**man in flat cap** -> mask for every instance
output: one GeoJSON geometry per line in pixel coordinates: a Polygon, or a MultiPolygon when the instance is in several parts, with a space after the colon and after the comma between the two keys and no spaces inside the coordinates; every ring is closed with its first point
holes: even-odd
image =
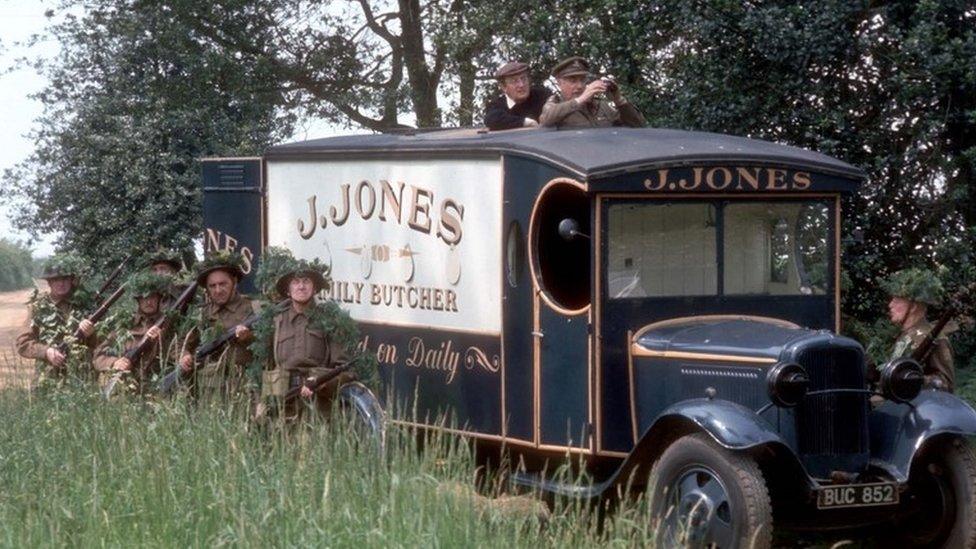
{"type": "Polygon", "coordinates": [[[512,61],[501,66],[494,74],[503,94],[491,100],[487,106],[484,118],[486,126],[492,131],[538,126],[543,106],[552,93],[543,86],[532,86],[530,81],[529,66],[523,62],[512,61]]]}
{"type": "Polygon", "coordinates": [[[581,57],[571,57],[562,61],[554,67],[551,74],[556,78],[559,91],[548,99],[541,114],[540,123],[544,126],[566,127],[573,128],[620,126],[641,127],[647,123],[638,110],[623,97],[616,83],[607,79],[598,79],[586,84],[589,73],[589,64],[581,57]],[[602,96],[608,93],[612,98],[612,104],[602,96]]]}

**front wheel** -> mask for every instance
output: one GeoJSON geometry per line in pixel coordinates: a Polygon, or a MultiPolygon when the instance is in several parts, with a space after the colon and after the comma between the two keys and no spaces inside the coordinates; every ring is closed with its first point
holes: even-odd
{"type": "Polygon", "coordinates": [[[909,483],[908,501],[904,502],[906,512],[897,522],[895,532],[897,544],[904,547],[938,547],[968,549],[976,548],[976,456],[971,445],[961,438],[954,438],[935,443],[924,450],[912,466],[909,483]]]}
{"type": "Polygon", "coordinates": [[[651,512],[656,523],[658,543],[663,547],[715,547],[726,549],[744,547],[761,549],[770,547],[772,536],[772,516],[769,496],[762,474],[754,460],[746,455],[732,452],[718,446],[707,435],[699,433],[681,438],[671,445],[652,468],[650,487],[651,512]]]}

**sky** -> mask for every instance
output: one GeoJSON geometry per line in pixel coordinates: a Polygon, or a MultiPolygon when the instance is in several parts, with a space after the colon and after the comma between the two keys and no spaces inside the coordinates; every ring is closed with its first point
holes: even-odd
{"type": "MultiPolygon", "coordinates": [[[[46,80],[31,69],[22,69],[17,71],[0,75],[0,172],[23,160],[31,153],[33,143],[25,136],[31,129],[33,120],[42,113],[41,103],[28,98],[28,95],[43,88],[46,80]]],[[[55,41],[45,42],[29,50],[22,47],[15,47],[15,43],[27,40],[31,35],[42,33],[47,21],[43,13],[52,2],[39,0],[0,0],[0,58],[0,72],[4,72],[18,57],[39,55],[50,56],[57,53],[58,47],[55,41]]],[[[11,212],[9,207],[0,204],[0,236],[26,241],[30,235],[13,230],[10,219],[11,212]]],[[[40,257],[48,256],[53,250],[53,235],[47,235],[33,243],[34,255],[40,257]]]]}
{"type": "MultiPolygon", "coordinates": [[[[59,47],[56,40],[47,40],[29,49],[16,44],[43,32],[48,21],[43,12],[57,4],[54,0],[0,0],[0,173],[28,157],[33,147],[31,140],[26,137],[31,130],[35,119],[42,114],[42,105],[27,96],[44,88],[46,79],[30,69],[22,69],[4,74],[20,57],[34,58],[38,56],[53,57],[58,53],[59,47]]],[[[309,139],[351,132],[322,121],[307,120],[297,126],[294,135],[286,141],[309,139]]],[[[15,230],[11,223],[12,208],[0,203],[0,236],[27,242],[29,235],[15,230]]],[[[31,244],[35,257],[45,257],[53,253],[53,241],[57,235],[41,235],[40,239],[31,244]]]]}

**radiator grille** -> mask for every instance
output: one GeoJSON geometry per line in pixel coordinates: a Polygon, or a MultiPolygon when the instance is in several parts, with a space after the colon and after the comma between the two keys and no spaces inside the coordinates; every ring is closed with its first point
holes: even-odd
{"type": "MultiPolygon", "coordinates": [[[[808,396],[796,410],[796,425],[798,448],[801,455],[822,455],[860,454],[868,452],[868,439],[867,422],[868,398],[866,394],[837,393],[808,396]]],[[[804,351],[797,357],[799,362],[807,371],[810,377],[810,391],[842,388],[861,389],[865,387],[864,370],[859,351],[851,349],[825,348],[813,348],[804,351]]]]}

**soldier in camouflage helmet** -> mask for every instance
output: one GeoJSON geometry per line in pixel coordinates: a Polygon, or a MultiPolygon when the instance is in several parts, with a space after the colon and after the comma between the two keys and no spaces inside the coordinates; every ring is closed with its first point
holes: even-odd
{"type": "Polygon", "coordinates": [[[38,377],[37,386],[43,386],[52,381],[60,382],[68,378],[84,381],[90,380],[90,362],[91,350],[95,344],[95,328],[92,322],[83,316],[91,307],[92,297],[81,284],[86,271],[84,260],[74,254],[66,253],[52,256],[44,265],[41,277],[46,280],[49,288],[48,292],[35,291],[29,303],[29,313],[21,332],[16,339],[16,347],[19,355],[36,361],[38,377]],[[77,329],[84,337],[79,341],[75,341],[73,336],[77,329]]]}
{"type": "Polygon", "coordinates": [[[197,397],[206,398],[239,394],[244,384],[246,366],[252,359],[247,347],[253,339],[252,331],[241,323],[259,310],[258,303],[238,292],[238,284],[243,275],[244,260],[240,254],[224,251],[213,253],[200,265],[197,278],[198,284],[206,290],[207,302],[199,306],[194,325],[186,337],[180,359],[180,368],[187,373],[193,368],[194,354],[201,343],[214,339],[226,331],[234,329],[235,337],[220,355],[212,357],[196,374],[197,397]]]}
{"type": "MultiPolygon", "coordinates": [[[[932,330],[932,326],[927,317],[928,306],[939,306],[942,300],[943,288],[935,274],[927,270],[913,268],[900,271],[891,276],[883,285],[891,297],[888,306],[890,319],[900,330],[900,334],[893,347],[890,359],[911,356],[913,352],[932,330]]],[[[923,365],[927,385],[950,392],[954,390],[955,377],[951,347],[945,334],[941,334],[934,340],[934,345],[923,365]]]]}
{"type": "Polygon", "coordinates": [[[177,300],[179,296],[185,288],[178,283],[179,274],[182,271],[183,265],[180,253],[173,249],[160,247],[147,258],[144,266],[153,273],[169,277],[171,281],[166,293],[163,297],[161,308],[164,310],[168,309],[171,304],[177,300]]]}
{"type": "Polygon", "coordinates": [[[133,390],[140,393],[145,392],[151,379],[162,370],[162,358],[168,354],[165,342],[167,333],[153,325],[165,315],[161,305],[162,298],[168,290],[170,279],[164,275],[143,271],[133,275],[126,284],[127,294],[133,297],[136,303],[136,311],[127,310],[118,314],[124,315],[120,322],[114,322],[122,325],[107,336],[95,351],[94,368],[100,372],[103,384],[116,372],[128,372],[132,374],[128,381],[133,390]],[[151,345],[134,363],[124,356],[130,350],[137,346],[144,337],[153,341],[151,345]]]}

